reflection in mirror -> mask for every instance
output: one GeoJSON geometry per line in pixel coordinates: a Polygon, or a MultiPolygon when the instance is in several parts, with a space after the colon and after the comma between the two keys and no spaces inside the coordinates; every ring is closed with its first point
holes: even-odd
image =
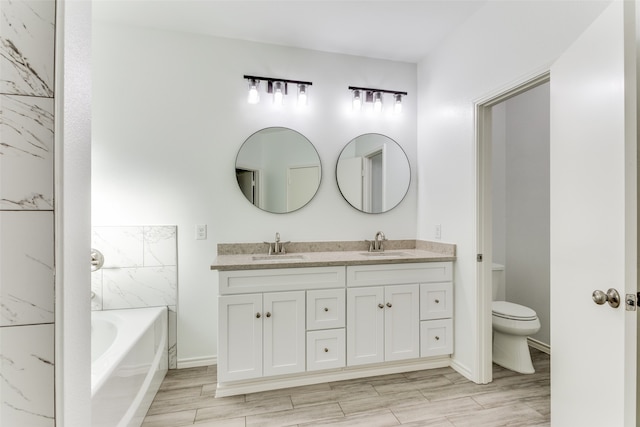
{"type": "Polygon", "coordinates": [[[391,210],[401,202],[407,193],[410,182],[410,164],[404,151],[395,141],[385,135],[377,134],[363,134],[350,141],[342,151],[337,162],[336,175],[339,188],[344,198],[355,208],[366,213],[382,213],[391,210]]]}
{"type": "Polygon", "coordinates": [[[282,127],[272,127],[260,130],[249,137],[239,150],[236,161],[236,178],[241,191],[251,203],[263,210],[274,213],[285,213],[294,211],[306,205],[315,195],[319,187],[321,176],[321,166],[319,156],[315,148],[308,139],[296,131],[282,127]]]}

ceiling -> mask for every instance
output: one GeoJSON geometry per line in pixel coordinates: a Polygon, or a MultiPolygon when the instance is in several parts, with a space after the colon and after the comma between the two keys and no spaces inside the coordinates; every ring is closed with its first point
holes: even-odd
{"type": "Polygon", "coordinates": [[[421,60],[442,40],[485,4],[488,0],[353,0],[349,1],[327,0],[288,0],[282,1],[256,0],[93,0],[93,19],[148,27],[194,33],[353,55],[415,63],[421,60]]]}

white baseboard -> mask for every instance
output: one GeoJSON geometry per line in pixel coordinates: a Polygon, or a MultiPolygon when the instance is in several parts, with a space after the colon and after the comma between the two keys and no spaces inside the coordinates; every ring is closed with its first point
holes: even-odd
{"type": "Polygon", "coordinates": [[[450,364],[451,368],[466,378],[470,381],[475,382],[473,378],[473,376],[470,369],[466,366],[461,364],[455,359],[451,359],[451,363],[450,364]]]}
{"type": "Polygon", "coordinates": [[[551,353],[550,345],[547,344],[537,340],[530,338],[528,338],[528,344],[529,346],[541,351],[545,353],[550,355],[551,353]]]}
{"type": "Polygon", "coordinates": [[[199,367],[214,365],[217,365],[217,356],[211,356],[209,357],[202,357],[179,359],[177,362],[177,369],[181,369],[199,367]]]}

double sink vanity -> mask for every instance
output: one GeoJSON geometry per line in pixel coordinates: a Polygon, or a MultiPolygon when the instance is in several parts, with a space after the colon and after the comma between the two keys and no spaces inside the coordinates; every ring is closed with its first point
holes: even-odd
{"type": "Polygon", "coordinates": [[[219,272],[218,322],[218,378],[217,397],[361,377],[448,366],[453,348],[453,262],[455,258],[455,245],[411,240],[384,241],[385,248],[376,246],[376,242],[342,242],[227,244],[218,244],[218,256],[210,268],[219,272]]]}

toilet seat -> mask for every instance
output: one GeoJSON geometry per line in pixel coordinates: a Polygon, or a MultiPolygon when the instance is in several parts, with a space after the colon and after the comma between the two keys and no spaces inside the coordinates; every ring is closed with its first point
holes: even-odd
{"type": "Polygon", "coordinates": [[[492,314],[494,316],[506,319],[521,321],[529,321],[538,319],[535,311],[528,307],[505,301],[494,301],[492,304],[492,314]]]}

